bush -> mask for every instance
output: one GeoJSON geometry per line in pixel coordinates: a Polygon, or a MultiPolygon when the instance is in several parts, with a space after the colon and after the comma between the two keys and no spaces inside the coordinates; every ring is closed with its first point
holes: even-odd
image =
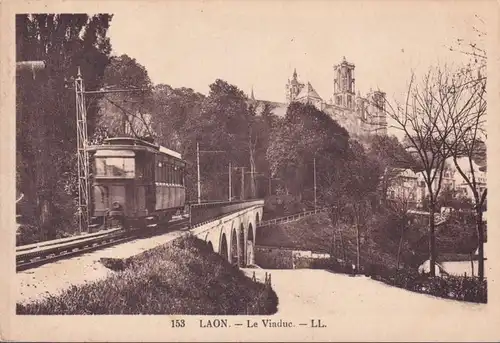
{"type": "Polygon", "coordinates": [[[310,258],[300,257],[295,259],[295,268],[299,269],[299,268],[322,269],[331,271],[339,273],[352,274],[352,269],[348,264],[338,262],[335,258],[310,258]]]}
{"type": "Polygon", "coordinates": [[[487,284],[486,280],[481,281],[475,277],[454,276],[436,277],[431,277],[418,274],[415,270],[410,269],[400,270],[393,270],[380,266],[376,266],[371,277],[376,280],[386,283],[390,285],[406,289],[415,292],[427,294],[435,296],[457,300],[480,303],[487,303],[487,284]]]}
{"type": "Polygon", "coordinates": [[[206,243],[194,237],[176,240],[170,244],[153,249],[122,263],[114,274],[103,280],[72,288],[57,296],[51,296],[46,299],[27,304],[17,304],[17,314],[137,314],[234,315],[240,314],[259,315],[276,313],[278,298],[270,286],[255,282],[245,276],[241,270],[231,265],[219,255],[213,252],[206,243]]]}
{"type": "Polygon", "coordinates": [[[25,224],[19,224],[16,234],[16,246],[20,246],[25,245],[36,243],[44,240],[44,236],[39,228],[33,225],[25,224]]]}

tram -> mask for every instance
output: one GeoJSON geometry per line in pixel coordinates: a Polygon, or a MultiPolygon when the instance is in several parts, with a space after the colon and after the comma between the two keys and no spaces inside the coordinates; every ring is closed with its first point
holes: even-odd
{"type": "Polygon", "coordinates": [[[153,228],[167,223],[174,214],[184,210],[186,203],[185,176],[185,168],[186,164],[179,153],[145,140],[128,137],[119,137],[105,139],[103,144],[88,148],[92,170],[90,191],[91,203],[90,210],[91,214],[90,229],[103,228],[122,227],[126,229],[134,228],[153,228]]]}

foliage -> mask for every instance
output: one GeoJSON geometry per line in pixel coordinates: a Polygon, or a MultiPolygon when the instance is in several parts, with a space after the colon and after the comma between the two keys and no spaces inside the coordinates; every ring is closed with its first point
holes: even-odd
{"type": "Polygon", "coordinates": [[[231,315],[244,314],[255,315],[274,314],[277,309],[277,296],[270,286],[254,282],[236,267],[231,265],[218,254],[214,253],[206,243],[192,237],[175,240],[172,244],[153,249],[125,263],[125,269],[112,275],[106,279],[81,286],[74,286],[60,295],[50,297],[45,300],[27,304],[17,304],[17,314],[178,314],[231,315]]]}
{"type": "Polygon", "coordinates": [[[116,90],[127,90],[127,92],[110,93],[103,95],[99,102],[99,126],[106,129],[112,136],[127,135],[138,137],[153,136],[150,116],[148,112],[148,100],[151,96],[152,84],[146,69],[133,58],[126,55],[112,57],[105,70],[103,78],[104,89],[111,91],[116,90]]]}
{"type": "Polygon", "coordinates": [[[268,168],[265,154],[270,134],[270,128],[275,121],[269,106],[265,106],[259,116],[254,106],[239,88],[223,80],[218,79],[211,84],[208,97],[186,88],[174,89],[167,85],[159,85],[154,88],[150,103],[153,129],[158,133],[157,141],[181,153],[188,162],[187,178],[188,196],[192,199],[196,197],[196,142],[200,148],[200,174],[203,199],[226,199],[228,195],[228,167],[230,162],[236,169],[231,170],[232,176],[233,195],[247,197],[268,195],[265,179],[259,177],[265,175],[268,168]],[[242,182],[241,167],[245,168],[242,182]],[[262,179],[260,187],[258,181],[262,179]]]}
{"type": "MultiPolygon", "coordinates": [[[[74,208],[66,208],[62,214],[65,220],[54,220],[55,211],[64,209],[60,204],[68,204],[68,190],[61,186],[69,181],[74,166],[73,162],[76,149],[75,91],[70,89],[79,66],[85,79],[86,86],[90,89],[95,89],[101,86],[104,69],[108,62],[111,46],[106,36],[112,16],[103,13],[91,16],[84,14],[16,14],[16,61],[43,60],[46,64],[45,70],[37,74],[18,72],[16,82],[16,102],[17,130],[16,134],[18,186],[27,199],[20,211],[27,223],[40,228],[43,237],[54,238],[58,227],[72,220],[74,208]]],[[[87,115],[90,135],[94,130],[96,122],[97,110],[95,103],[88,103],[87,115]]]]}
{"type": "Polygon", "coordinates": [[[403,288],[415,292],[456,300],[480,303],[487,303],[487,284],[486,280],[480,280],[475,277],[454,276],[438,277],[431,277],[423,276],[412,270],[396,271],[397,270],[383,269],[374,267],[370,274],[373,279],[386,283],[390,285],[403,288]]]}
{"type": "Polygon", "coordinates": [[[314,173],[313,168],[313,158],[316,157],[316,166],[317,174],[321,175],[333,166],[337,160],[343,159],[348,149],[348,132],[336,123],[330,116],[311,105],[304,105],[300,103],[290,103],[285,118],[274,127],[270,143],[267,152],[267,157],[270,162],[271,175],[282,180],[287,193],[303,196],[304,190],[313,188],[314,173]]]}

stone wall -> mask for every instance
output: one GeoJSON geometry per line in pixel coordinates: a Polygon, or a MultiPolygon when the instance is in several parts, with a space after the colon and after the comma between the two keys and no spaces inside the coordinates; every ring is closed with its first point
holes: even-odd
{"type": "Polygon", "coordinates": [[[293,249],[286,249],[277,247],[259,246],[255,245],[255,263],[262,268],[269,269],[293,269],[293,249]]]}
{"type": "Polygon", "coordinates": [[[255,263],[262,268],[269,269],[285,269],[308,268],[312,267],[312,261],[320,259],[327,260],[331,257],[328,254],[314,253],[310,251],[297,250],[290,248],[266,246],[255,246],[255,263]]]}

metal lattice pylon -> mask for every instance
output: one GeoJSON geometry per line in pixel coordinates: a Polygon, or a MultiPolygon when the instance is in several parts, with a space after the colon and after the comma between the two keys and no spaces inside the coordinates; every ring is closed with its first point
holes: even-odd
{"type": "Polygon", "coordinates": [[[76,108],[77,130],[77,146],[78,168],[78,210],[79,232],[88,231],[89,219],[89,161],[87,147],[88,140],[87,135],[87,119],[85,101],[85,91],[80,69],[78,67],[78,73],[75,82],[76,108]]]}

